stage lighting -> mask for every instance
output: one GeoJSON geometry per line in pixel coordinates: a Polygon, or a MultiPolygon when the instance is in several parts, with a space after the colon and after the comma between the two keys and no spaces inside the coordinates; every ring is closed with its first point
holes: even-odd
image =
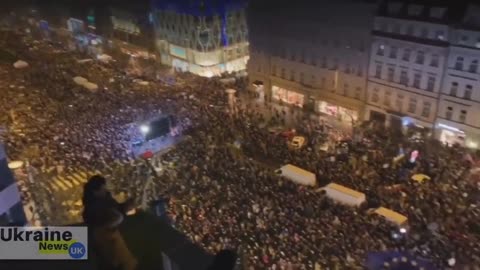
{"type": "Polygon", "coordinates": [[[405,234],[407,231],[405,228],[400,228],[400,233],[405,234]]]}
{"type": "Polygon", "coordinates": [[[143,134],[147,134],[150,130],[150,127],[146,125],[142,125],[141,127],[140,125],[140,130],[143,134]]]}

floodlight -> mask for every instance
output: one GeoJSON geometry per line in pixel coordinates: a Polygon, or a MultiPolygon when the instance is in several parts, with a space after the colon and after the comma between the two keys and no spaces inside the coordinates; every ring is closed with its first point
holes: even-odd
{"type": "Polygon", "coordinates": [[[150,127],[146,125],[141,125],[140,127],[140,131],[144,134],[146,134],[150,131],[150,127]]]}

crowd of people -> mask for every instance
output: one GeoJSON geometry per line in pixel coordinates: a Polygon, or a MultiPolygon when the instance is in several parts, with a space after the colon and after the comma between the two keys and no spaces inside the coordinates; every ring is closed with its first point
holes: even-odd
{"type": "MultiPolygon", "coordinates": [[[[169,214],[175,227],[189,236],[192,241],[214,253],[227,248],[238,250],[244,259],[247,269],[314,269],[363,269],[369,251],[403,251],[431,260],[439,268],[475,269],[480,263],[478,184],[467,179],[471,163],[465,159],[465,151],[458,147],[447,147],[428,141],[419,143],[381,128],[357,127],[352,138],[340,131],[332,130],[322,121],[314,120],[302,111],[280,110],[276,107],[254,102],[248,97],[238,99],[235,109],[229,108],[224,85],[217,80],[184,75],[187,83],[180,85],[168,85],[151,78],[140,78],[149,81],[149,87],[138,86],[135,79],[113,63],[79,62],[85,55],[67,51],[59,44],[33,40],[22,35],[22,42],[2,45],[30,64],[26,69],[14,69],[10,63],[0,63],[0,110],[8,113],[1,124],[8,127],[5,137],[9,157],[13,160],[26,160],[44,176],[41,181],[49,181],[49,174],[66,174],[78,168],[99,172],[110,177],[115,190],[138,196],[143,192],[141,183],[151,176],[146,162],[135,158],[131,152],[132,135],[128,125],[165,112],[190,125],[183,126],[183,135],[189,138],[161,157],[169,165],[163,174],[153,181],[159,197],[170,197],[169,214]],[[368,203],[359,209],[336,204],[316,188],[299,186],[275,174],[275,168],[290,163],[315,173],[319,187],[334,182],[365,193],[368,203]],[[281,124],[286,115],[294,115],[297,125],[295,130],[309,138],[306,148],[291,150],[281,136],[267,127],[281,124]],[[367,209],[385,206],[408,217],[408,233],[397,235],[399,228],[378,216],[369,214],[367,209]],[[99,86],[98,90],[90,91],[75,84],[72,79],[75,75],[85,77],[99,86]],[[416,173],[427,174],[431,179],[420,184],[409,178],[416,173]],[[401,150],[407,158],[396,165],[391,163],[401,150]],[[415,150],[421,154],[412,164],[407,157],[415,150]],[[317,146],[329,141],[330,149],[322,152],[317,146]]],[[[37,200],[51,200],[57,196],[55,191],[45,190],[37,200]]],[[[53,206],[59,208],[63,196],[53,206]]],[[[81,195],[71,192],[68,197],[81,195]]]]}

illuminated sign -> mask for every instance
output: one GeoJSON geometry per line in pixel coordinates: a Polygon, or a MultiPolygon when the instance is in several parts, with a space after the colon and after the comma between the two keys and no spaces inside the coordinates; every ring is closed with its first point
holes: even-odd
{"type": "Polygon", "coordinates": [[[459,129],[448,125],[443,124],[439,123],[441,124],[438,124],[438,127],[453,131],[461,133],[465,133],[463,131],[459,129]]]}

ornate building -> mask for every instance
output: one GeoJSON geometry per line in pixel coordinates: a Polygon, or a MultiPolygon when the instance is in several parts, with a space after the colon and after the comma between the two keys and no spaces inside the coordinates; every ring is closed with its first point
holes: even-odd
{"type": "Polygon", "coordinates": [[[245,15],[246,1],[242,0],[214,1],[160,0],[154,2],[154,17],[156,41],[156,47],[159,53],[162,63],[171,66],[177,71],[189,72],[208,77],[219,75],[225,72],[233,72],[245,70],[248,57],[248,34],[245,15]]]}

